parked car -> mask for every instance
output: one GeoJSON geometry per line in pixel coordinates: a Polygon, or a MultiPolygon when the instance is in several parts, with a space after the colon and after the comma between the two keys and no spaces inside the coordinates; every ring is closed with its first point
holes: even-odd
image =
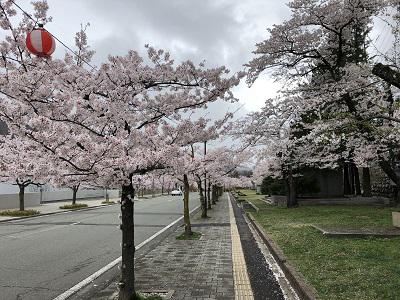
{"type": "Polygon", "coordinates": [[[171,193],[172,196],[181,196],[183,194],[181,190],[177,189],[178,190],[172,190],[171,193]]]}

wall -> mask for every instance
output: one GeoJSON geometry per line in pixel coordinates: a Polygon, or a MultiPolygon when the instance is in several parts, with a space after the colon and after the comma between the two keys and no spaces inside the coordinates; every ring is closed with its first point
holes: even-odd
{"type": "MultiPolygon", "coordinates": [[[[14,209],[19,208],[19,199],[18,194],[0,194],[0,209],[14,209]]],[[[38,206],[40,205],[40,194],[38,193],[25,193],[25,208],[29,207],[38,206]]]]}
{"type": "Polygon", "coordinates": [[[307,198],[309,197],[314,198],[326,198],[339,197],[343,197],[344,192],[343,187],[343,173],[342,169],[333,170],[327,169],[308,169],[302,173],[315,179],[319,188],[319,192],[313,193],[312,194],[298,195],[307,198]]]}
{"type": "MultiPolygon", "coordinates": [[[[72,200],[72,189],[56,189],[58,190],[44,191],[43,190],[42,194],[38,191],[34,191],[30,190],[25,192],[25,207],[27,208],[35,206],[39,206],[41,202],[44,203],[54,201],[61,201],[72,200]]],[[[19,200],[18,193],[0,194],[0,209],[15,209],[19,208],[19,200]]],[[[105,198],[105,190],[101,189],[84,189],[78,190],[77,197],[78,199],[93,198],[105,198]]],[[[119,197],[119,190],[108,190],[109,198],[114,199],[119,197]]]]}

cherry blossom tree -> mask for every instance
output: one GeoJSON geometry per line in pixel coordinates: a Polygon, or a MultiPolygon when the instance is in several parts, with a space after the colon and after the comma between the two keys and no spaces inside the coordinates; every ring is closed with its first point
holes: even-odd
{"type": "Polygon", "coordinates": [[[371,66],[368,50],[368,37],[374,17],[383,12],[392,2],[371,0],[355,1],[310,1],[294,0],[289,3],[292,13],[292,18],[269,29],[270,37],[258,44],[255,53],[256,57],[248,64],[249,69],[248,82],[252,84],[263,70],[273,69],[275,78],[287,80],[288,88],[282,92],[280,98],[268,101],[262,112],[253,115],[246,132],[250,133],[247,142],[260,144],[267,139],[278,142],[274,156],[279,156],[274,160],[283,162],[289,174],[306,165],[321,167],[343,167],[345,171],[350,171],[357,175],[356,163],[369,173],[368,167],[372,160],[378,161],[381,167],[389,177],[394,177],[393,160],[390,156],[397,151],[393,141],[397,129],[390,124],[381,122],[391,118],[390,112],[395,113],[391,94],[382,83],[371,75],[371,66]],[[261,125],[251,133],[255,123],[261,125]],[[265,134],[266,138],[262,137],[259,133],[265,134]],[[286,146],[281,145],[284,139],[286,146]],[[282,139],[282,131],[286,133],[282,139]],[[391,136],[391,142],[386,138],[391,136]]]}
{"type": "Polygon", "coordinates": [[[30,185],[40,185],[46,182],[48,175],[49,166],[52,163],[46,160],[46,153],[43,152],[41,148],[34,144],[9,136],[0,136],[0,181],[10,183],[19,187],[19,211],[25,211],[25,189],[30,185]]]}
{"type": "MultiPolygon", "coordinates": [[[[135,51],[130,51],[124,56],[110,56],[108,60],[97,69],[88,70],[74,60],[73,56],[68,55],[62,60],[31,57],[23,47],[24,33],[34,26],[32,21],[25,17],[17,27],[13,27],[10,18],[15,15],[11,1],[6,1],[1,20],[1,27],[10,33],[0,46],[3,57],[0,92],[3,96],[0,103],[0,118],[7,123],[13,135],[29,139],[31,143],[43,149],[56,159],[67,164],[72,172],[63,175],[67,178],[81,176],[93,178],[93,185],[105,185],[122,188],[121,205],[122,225],[122,258],[120,290],[119,299],[134,299],[134,244],[133,201],[135,191],[132,182],[133,177],[165,166],[168,162],[168,157],[177,150],[177,146],[168,144],[159,134],[162,120],[180,120],[182,112],[187,112],[204,106],[218,99],[229,102],[236,101],[229,89],[238,84],[242,74],[229,77],[226,67],[207,68],[202,64],[196,66],[189,60],[176,65],[168,52],[147,47],[149,64],[135,51]]],[[[34,3],[35,17],[46,23],[47,2],[42,1],[34,3]]]]}

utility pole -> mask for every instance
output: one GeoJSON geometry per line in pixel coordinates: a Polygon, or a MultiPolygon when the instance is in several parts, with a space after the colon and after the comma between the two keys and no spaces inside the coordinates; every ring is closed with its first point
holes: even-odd
{"type": "Polygon", "coordinates": [[[155,181],[153,176],[152,181],[152,198],[156,197],[155,196],[155,181]]]}
{"type": "MultiPolygon", "coordinates": [[[[211,208],[209,204],[209,200],[207,196],[207,170],[206,172],[205,170],[204,177],[205,175],[204,184],[204,192],[205,206],[209,209],[211,208]]],[[[207,141],[204,141],[204,158],[206,157],[207,151],[207,141]]],[[[205,169],[206,170],[206,166],[205,169]]]]}

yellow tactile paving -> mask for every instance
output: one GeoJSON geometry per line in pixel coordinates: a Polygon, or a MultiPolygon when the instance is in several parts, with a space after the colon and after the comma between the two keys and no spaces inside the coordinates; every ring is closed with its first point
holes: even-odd
{"type": "Polygon", "coordinates": [[[233,272],[234,278],[235,300],[252,300],[254,299],[246,266],[246,264],[241,244],[240,237],[236,223],[232,206],[229,200],[229,209],[231,230],[232,250],[233,272]]]}

